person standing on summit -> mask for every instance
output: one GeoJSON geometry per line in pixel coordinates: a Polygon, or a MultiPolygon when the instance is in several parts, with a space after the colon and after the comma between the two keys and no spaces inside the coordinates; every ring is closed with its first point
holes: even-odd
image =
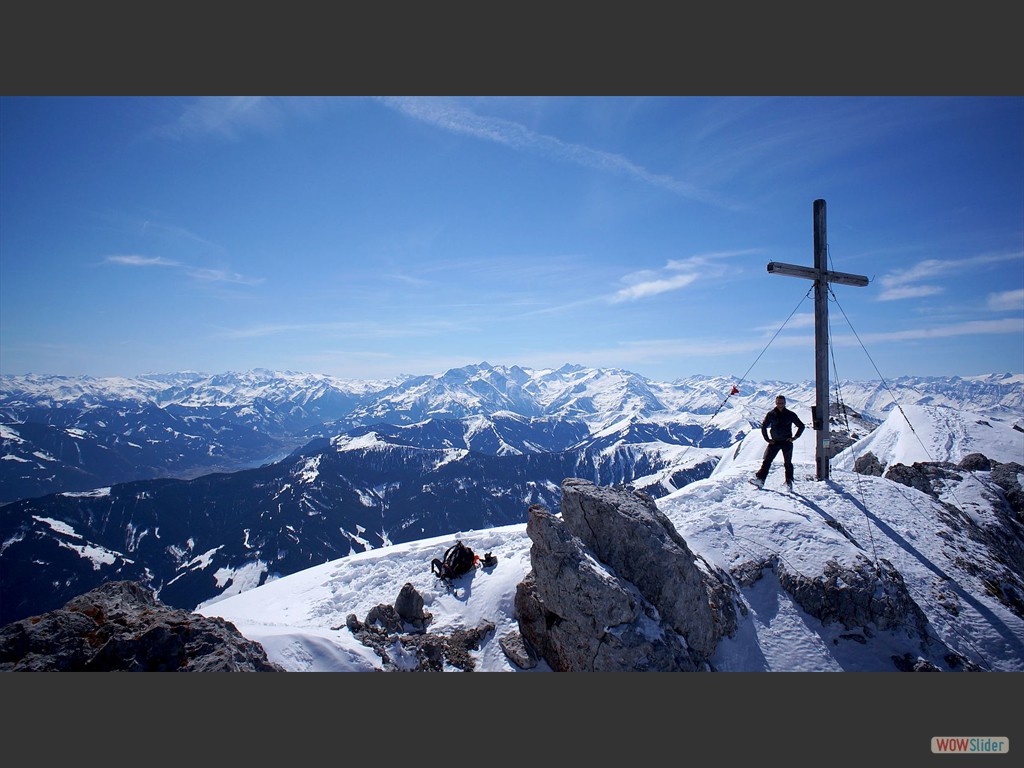
{"type": "Polygon", "coordinates": [[[781,450],[784,460],[785,482],[788,489],[792,491],[794,472],[792,460],[794,441],[800,437],[806,427],[795,413],[786,408],[786,397],[778,395],[775,401],[775,407],[765,415],[761,425],[761,433],[767,444],[761,466],[749,482],[762,489],[772,463],[781,450]],[[796,433],[792,432],[792,427],[796,427],[796,433]]]}

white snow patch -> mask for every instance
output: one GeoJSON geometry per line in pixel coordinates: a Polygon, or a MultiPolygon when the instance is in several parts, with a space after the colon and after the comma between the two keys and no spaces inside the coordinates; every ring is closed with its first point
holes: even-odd
{"type": "Polygon", "coordinates": [[[87,498],[97,498],[109,496],[111,492],[111,487],[104,487],[78,492],[64,492],[59,495],[67,497],[78,498],[82,497],[87,498]]]}
{"type": "Polygon", "coordinates": [[[0,439],[9,440],[15,442],[25,442],[17,431],[6,425],[0,424],[0,439]]]}
{"type": "Polygon", "coordinates": [[[298,482],[309,484],[315,481],[319,475],[319,467],[322,457],[321,455],[318,455],[306,458],[302,466],[295,471],[298,482]]]}

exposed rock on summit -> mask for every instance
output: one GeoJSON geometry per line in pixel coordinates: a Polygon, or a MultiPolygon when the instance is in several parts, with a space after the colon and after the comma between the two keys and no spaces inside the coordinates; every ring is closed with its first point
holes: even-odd
{"type": "Polygon", "coordinates": [[[370,609],[364,621],[360,621],[355,614],[348,614],[345,626],[360,643],[374,651],[382,659],[382,671],[390,672],[401,671],[442,672],[448,666],[467,671],[475,670],[475,662],[470,651],[479,649],[484,638],[494,630],[494,623],[485,620],[470,629],[456,628],[448,634],[427,632],[427,628],[433,616],[423,610],[424,600],[411,583],[405,583],[400,591],[394,605],[380,604],[370,609]]]}
{"type": "Polygon", "coordinates": [[[1024,617],[1024,493],[1020,480],[1024,473],[1024,466],[1016,462],[1000,463],[978,453],[966,455],[957,465],[950,462],[917,462],[910,466],[895,463],[886,472],[885,477],[928,494],[941,502],[945,510],[941,517],[949,532],[946,536],[954,553],[952,557],[960,567],[983,581],[985,591],[996,598],[1018,616],[1024,617]],[[990,519],[980,521],[963,510],[960,504],[942,500],[945,495],[957,502],[956,495],[947,491],[957,482],[964,481],[970,475],[978,484],[978,488],[991,506],[990,519]],[[963,543],[953,544],[954,539],[960,537],[980,543],[991,553],[991,560],[982,564],[964,551],[963,543]]]}
{"type": "Polygon", "coordinates": [[[908,592],[901,574],[891,563],[883,559],[874,564],[865,557],[859,556],[852,565],[842,565],[834,560],[827,561],[823,574],[812,579],[790,570],[782,561],[776,567],[781,585],[807,613],[821,620],[824,624],[839,623],[849,630],[872,626],[879,630],[902,629],[922,642],[926,642],[928,623],[927,618],[908,592]]]}
{"type": "Polygon", "coordinates": [[[527,533],[531,540],[531,570],[517,588],[515,603],[521,636],[532,655],[542,658],[556,671],[696,671],[709,669],[708,661],[721,638],[736,631],[735,587],[727,574],[695,555],[649,496],[639,492],[599,486],[573,477],[562,483],[561,517],[536,504],[528,509],[527,533]]]}
{"type": "Polygon", "coordinates": [[[0,671],[100,671],[182,672],[285,671],[269,660],[262,645],[244,638],[229,621],[163,606],[148,589],[131,580],[106,583],[69,601],[60,609],[11,623],[0,629],[0,671]]]}

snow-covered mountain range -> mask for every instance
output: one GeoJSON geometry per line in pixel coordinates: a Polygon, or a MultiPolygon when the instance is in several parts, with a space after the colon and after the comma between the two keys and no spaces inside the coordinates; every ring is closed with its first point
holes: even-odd
{"type": "MultiPolygon", "coordinates": [[[[670,444],[719,448],[733,443],[771,407],[775,393],[786,392],[792,404],[809,407],[813,400],[813,382],[798,383],[739,381],[722,377],[691,376],[669,383],[651,381],[628,371],[567,365],[557,369],[531,369],[482,363],[437,374],[380,381],[345,380],[324,375],[259,370],[211,375],[188,372],[121,378],[0,375],[0,503],[57,492],[86,490],[127,481],[170,477],[189,478],[256,467],[282,458],[317,437],[332,438],[354,428],[383,424],[416,428],[402,433],[424,447],[424,433],[444,433],[452,446],[498,455],[565,450],[584,441],[645,442],[644,436],[670,444]],[[729,397],[733,385],[741,392],[729,397]]],[[[896,403],[965,406],[1014,416],[1024,412],[1024,377],[1017,373],[965,378],[903,378],[888,382],[839,382],[834,399],[877,424],[896,403]]]]}
{"type": "MultiPolygon", "coordinates": [[[[574,366],[543,370],[480,364],[438,374],[383,382],[348,382],[321,376],[263,371],[213,376],[185,373],[127,379],[4,376],[0,390],[0,486],[3,490],[0,563],[4,586],[2,623],[51,608],[107,579],[137,578],[153,586],[167,604],[187,608],[216,597],[235,594],[324,562],[462,530],[483,530],[521,523],[530,503],[557,508],[561,481],[578,476],[600,484],[627,484],[659,499],[708,477],[752,433],[780,391],[809,424],[814,385],[691,376],[667,385],[625,371],[574,366]]],[[[999,461],[1020,460],[1024,376],[997,375],[967,379],[909,379],[892,382],[840,383],[831,419],[837,446],[873,435],[875,455],[891,454],[887,430],[876,427],[893,415],[960,419],[943,428],[956,436],[946,451],[998,444],[999,461]]],[[[833,466],[848,468],[841,454],[833,466]]]]}

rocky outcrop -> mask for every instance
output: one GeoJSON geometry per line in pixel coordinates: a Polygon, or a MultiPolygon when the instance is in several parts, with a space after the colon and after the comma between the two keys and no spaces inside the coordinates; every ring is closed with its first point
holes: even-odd
{"type": "Polygon", "coordinates": [[[0,671],[97,671],[258,672],[285,671],[269,661],[262,645],[244,638],[230,622],[168,607],[159,602],[151,591],[133,581],[107,582],[69,601],[59,609],[0,627],[0,671]]]}
{"type": "Polygon", "coordinates": [[[542,508],[535,506],[530,509],[527,531],[534,543],[531,550],[533,569],[516,588],[515,608],[521,635],[532,656],[543,658],[554,671],[693,671],[700,668],[702,660],[689,651],[681,637],[662,624],[656,610],[633,588],[597,561],[566,528],[561,519],[542,508]]]}
{"type": "Polygon", "coordinates": [[[837,622],[848,630],[872,628],[882,631],[903,629],[921,642],[925,641],[928,622],[927,618],[908,592],[902,575],[888,560],[880,559],[875,563],[859,554],[853,564],[843,565],[834,560],[826,562],[823,574],[813,577],[805,576],[788,569],[781,559],[776,566],[780,584],[801,608],[827,625],[837,622]]]}
{"type": "Polygon", "coordinates": [[[1024,488],[1021,483],[1021,479],[1024,475],[1024,466],[1016,462],[1010,462],[1002,464],[993,462],[991,477],[994,483],[1000,486],[1004,492],[1006,500],[1019,522],[1024,522],[1024,488]]]}
{"type": "MultiPolygon", "coordinates": [[[[916,462],[909,466],[898,464],[891,465],[885,474],[886,478],[917,489],[934,497],[938,497],[938,487],[942,484],[962,480],[967,473],[987,472],[991,481],[1001,489],[1008,505],[1019,520],[1024,520],[1024,491],[1020,479],[1024,474],[1024,466],[1016,462],[1003,463],[992,460],[980,453],[972,453],[965,456],[956,464],[949,462],[916,462]]],[[[867,457],[875,458],[869,453],[858,459],[858,463],[867,457]]]]}
{"type": "Polygon", "coordinates": [[[370,609],[364,621],[360,621],[355,614],[348,614],[345,626],[359,642],[373,650],[382,660],[381,672],[405,671],[442,672],[448,666],[465,671],[473,671],[476,665],[470,651],[479,649],[485,637],[495,629],[494,623],[485,620],[470,629],[456,628],[448,634],[426,632],[432,616],[423,610],[424,600],[412,584],[406,583],[402,588],[394,605],[380,604],[370,609]]]}
{"type": "Polygon", "coordinates": [[[885,478],[933,496],[937,495],[933,487],[933,482],[939,479],[960,479],[960,475],[949,476],[954,465],[950,464],[942,465],[935,463],[916,462],[911,465],[894,464],[889,467],[884,476],[885,478]]]}
{"type": "MultiPolygon", "coordinates": [[[[719,639],[736,631],[735,589],[729,576],[694,554],[650,496],[634,491],[600,486],[574,477],[562,483],[561,517],[536,504],[528,508],[527,533],[531,540],[531,571],[517,587],[515,606],[524,653],[505,651],[514,662],[543,658],[555,671],[706,671],[719,639]]],[[[504,638],[502,647],[517,648],[516,638],[504,638]]]]}
{"type": "Polygon", "coordinates": [[[424,610],[424,599],[411,583],[406,582],[403,586],[394,604],[394,610],[402,621],[416,631],[423,631],[432,619],[432,615],[424,610]]]}
{"type": "Polygon", "coordinates": [[[884,477],[922,491],[939,500],[945,510],[938,516],[948,530],[942,534],[949,542],[950,558],[963,570],[980,581],[983,589],[1020,617],[1024,617],[1024,493],[1020,480],[1024,475],[1024,466],[1016,462],[1002,463],[989,459],[979,452],[966,455],[958,464],[947,462],[918,462],[909,467],[901,464],[892,465],[884,477]],[[956,497],[955,484],[969,480],[978,481],[983,495],[991,504],[991,513],[987,520],[981,521],[963,511],[956,497]],[[961,536],[979,543],[991,554],[981,562],[956,541],[961,536]],[[942,500],[942,493],[952,500],[942,500]]]}
{"type": "Polygon", "coordinates": [[[853,469],[857,473],[870,476],[882,476],[884,469],[877,457],[872,452],[868,452],[856,458],[853,469]]]}
{"type": "Polygon", "coordinates": [[[964,456],[957,465],[961,468],[970,471],[989,471],[992,467],[992,463],[990,459],[982,453],[972,453],[964,456]]]}

